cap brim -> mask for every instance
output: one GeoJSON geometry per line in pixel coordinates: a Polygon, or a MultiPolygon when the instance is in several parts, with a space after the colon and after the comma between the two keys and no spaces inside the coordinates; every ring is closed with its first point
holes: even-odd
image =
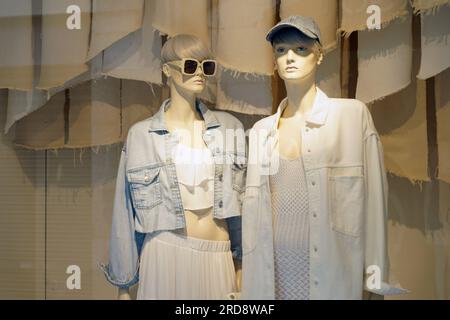
{"type": "Polygon", "coordinates": [[[276,33],[283,29],[289,28],[293,28],[300,31],[308,37],[314,39],[318,39],[318,36],[309,30],[308,29],[299,27],[288,23],[283,23],[285,24],[279,24],[275,26],[267,33],[266,38],[267,41],[272,42],[272,40],[276,33]]]}

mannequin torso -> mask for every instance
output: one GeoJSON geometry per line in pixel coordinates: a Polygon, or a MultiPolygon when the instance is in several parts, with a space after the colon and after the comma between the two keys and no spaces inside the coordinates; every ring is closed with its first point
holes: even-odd
{"type": "MultiPolygon", "coordinates": [[[[221,220],[213,218],[213,207],[193,211],[185,209],[186,228],[173,231],[190,237],[218,241],[225,241],[229,240],[227,225],[225,220],[221,220]]],[[[202,138],[202,134],[205,127],[203,120],[199,118],[198,114],[194,114],[195,120],[190,123],[187,121],[178,121],[170,112],[166,112],[166,125],[170,132],[179,130],[186,134],[180,135],[180,143],[190,148],[201,149],[207,147],[202,138]]]]}

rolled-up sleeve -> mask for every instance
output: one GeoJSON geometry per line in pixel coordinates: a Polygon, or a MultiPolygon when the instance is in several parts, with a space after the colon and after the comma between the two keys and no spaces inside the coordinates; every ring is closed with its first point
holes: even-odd
{"type": "Polygon", "coordinates": [[[109,265],[99,264],[109,282],[114,285],[121,288],[127,288],[138,282],[138,277],[139,261],[138,250],[135,239],[136,235],[134,221],[134,212],[130,196],[129,184],[126,175],[126,163],[127,159],[126,146],[122,150],[117,176],[113,209],[112,224],[109,246],[109,265]]]}
{"type": "Polygon", "coordinates": [[[364,283],[366,291],[381,295],[395,295],[409,292],[396,284],[389,283],[389,263],[387,241],[388,199],[388,186],[384,163],[384,157],[383,148],[379,136],[374,127],[370,115],[367,115],[367,129],[364,141],[364,147],[365,203],[365,267],[366,275],[364,283]]]}

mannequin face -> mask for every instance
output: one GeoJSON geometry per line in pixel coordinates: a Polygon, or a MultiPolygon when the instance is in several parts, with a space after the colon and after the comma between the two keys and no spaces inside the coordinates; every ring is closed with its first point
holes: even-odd
{"type": "Polygon", "coordinates": [[[197,68],[196,72],[192,75],[183,75],[179,67],[168,63],[163,65],[163,71],[166,76],[172,84],[176,86],[177,88],[189,93],[198,94],[204,90],[205,86],[205,77],[200,67],[197,68]]]}
{"type": "Polygon", "coordinates": [[[274,43],[273,48],[276,68],[280,77],[285,81],[300,80],[305,78],[310,75],[315,74],[317,67],[321,62],[322,58],[321,52],[315,47],[314,43],[315,41],[311,39],[302,39],[298,38],[274,43]]]}

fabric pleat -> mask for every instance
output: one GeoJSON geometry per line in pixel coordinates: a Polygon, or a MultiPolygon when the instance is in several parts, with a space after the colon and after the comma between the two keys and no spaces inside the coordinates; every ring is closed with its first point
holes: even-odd
{"type": "Polygon", "coordinates": [[[229,241],[215,241],[192,238],[166,231],[164,232],[156,232],[146,235],[140,259],[139,284],[137,299],[142,300],[164,299],[175,300],[185,299],[190,300],[194,299],[205,300],[221,300],[226,299],[226,295],[235,291],[235,271],[229,241]]]}

